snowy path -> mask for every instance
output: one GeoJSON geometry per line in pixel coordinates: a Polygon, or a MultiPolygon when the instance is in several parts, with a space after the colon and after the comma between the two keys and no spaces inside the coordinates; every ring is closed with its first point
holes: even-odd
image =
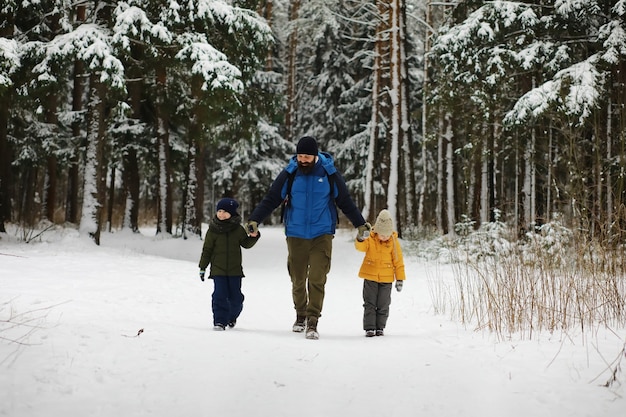
{"type": "Polygon", "coordinates": [[[0,337],[17,338],[25,333],[25,326],[9,329],[8,318],[21,313],[38,325],[21,346],[0,340],[0,416],[23,417],[99,416],[108,417],[161,416],[293,417],[323,416],[528,417],[618,417],[626,410],[624,386],[600,387],[609,377],[604,360],[612,362],[623,346],[624,335],[600,334],[583,344],[580,336],[562,341],[558,335],[545,335],[533,341],[498,342],[488,334],[474,332],[433,313],[427,280],[440,279],[449,271],[419,264],[405,253],[408,279],[402,293],[393,292],[390,318],[385,337],[365,338],[361,329],[361,280],[355,277],[363,255],[352,249],[352,232],[341,232],[337,235],[318,342],[289,331],[294,318],[286,266],[286,249],[281,229],[264,228],[258,245],[244,252],[244,278],[245,307],[236,329],[215,333],[211,327],[210,300],[212,282],[201,283],[197,276],[197,262],[202,244],[200,240],[158,239],[117,234],[104,236],[102,248],[69,233],[53,242],[24,245],[0,239],[0,337]]]}

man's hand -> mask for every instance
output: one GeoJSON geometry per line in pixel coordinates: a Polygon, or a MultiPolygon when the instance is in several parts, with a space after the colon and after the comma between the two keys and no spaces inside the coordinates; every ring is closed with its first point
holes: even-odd
{"type": "Polygon", "coordinates": [[[257,232],[258,234],[258,223],[255,221],[250,221],[246,223],[246,229],[248,233],[248,234],[257,236],[256,235],[257,232]]]}
{"type": "Polygon", "coordinates": [[[358,232],[357,235],[357,240],[362,241],[366,239],[369,235],[371,230],[371,226],[370,223],[366,222],[366,223],[362,225],[357,227],[358,232]]]}
{"type": "Polygon", "coordinates": [[[205,270],[200,270],[199,272],[199,276],[202,282],[203,281],[205,280],[204,275],[205,277],[205,270]]]}

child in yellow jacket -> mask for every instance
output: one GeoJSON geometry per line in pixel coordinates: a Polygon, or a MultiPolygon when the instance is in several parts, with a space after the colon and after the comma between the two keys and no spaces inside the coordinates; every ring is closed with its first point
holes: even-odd
{"type": "Polygon", "coordinates": [[[403,256],[397,233],[393,227],[393,222],[389,210],[382,210],[377,217],[370,236],[355,241],[355,246],[358,251],[365,252],[365,256],[359,272],[359,277],[364,278],[363,295],[364,305],[363,328],[366,333],[366,337],[383,336],[389,313],[392,285],[395,279],[395,285],[397,292],[401,291],[405,275],[403,256]]]}

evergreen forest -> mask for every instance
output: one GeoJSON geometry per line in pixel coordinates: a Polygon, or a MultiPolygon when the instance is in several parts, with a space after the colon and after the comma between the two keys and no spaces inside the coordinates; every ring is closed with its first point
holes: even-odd
{"type": "Polygon", "coordinates": [[[244,219],[261,199],[304,135],[313,135],[343,173],[354,200],[370,222],[382,208],[389,208],[403,237],[433,232],[453,235],[462,229],[500,220],[521,233],[556,219],[602,242],[621,242],[626,218],[626,114],[626,0],[491,1],[455,0],[4,0],[0,6],[0,233],[11,223],[28,229],[47,224],[76,227],[99,243],[102,232],[151,226],[157,234],[187,237],[198,235],[220,197],[237,198],[244,219]]]}

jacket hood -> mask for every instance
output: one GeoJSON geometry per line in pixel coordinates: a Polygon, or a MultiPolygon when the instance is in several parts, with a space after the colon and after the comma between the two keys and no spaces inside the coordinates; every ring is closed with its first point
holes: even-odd
{"type": "MultiPolygon", "coordinates": [[[[328,175],[333,175],[336,171],[334,164],[334,159],[329,153],[320,151],[318,155],[318,162],[323,166],[326,171],[328,175]]],[[[297,156],[293,155],[291,158],[286,168],[285,168],[287,172],[292,173],[296,171],[298,167],[297,160],[297,156]]]]}

